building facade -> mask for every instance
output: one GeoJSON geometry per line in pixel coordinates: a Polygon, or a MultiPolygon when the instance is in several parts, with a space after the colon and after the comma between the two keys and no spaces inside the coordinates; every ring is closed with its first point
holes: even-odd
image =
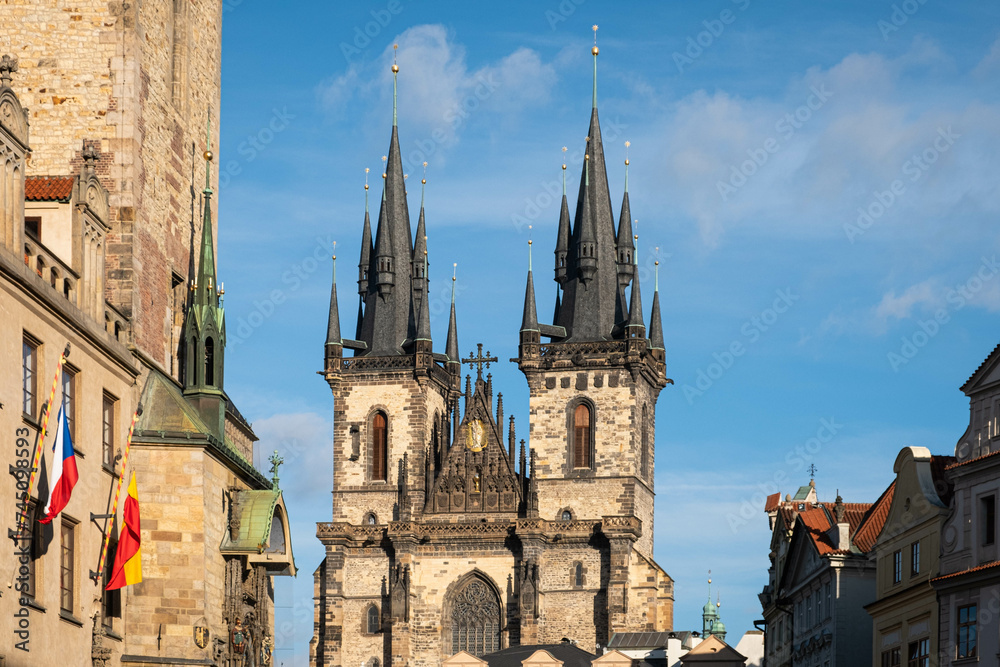
{"type": "Polygon", "coordinates": [[[941,534],[940,574],[931,581],[939,600],[940,665],[987,664],[1000,660],[1000,558],[997,545],[997,503],[1000,496],[1000,436],[997,425],[1000,418],[1000,345],[986,359],[963,386],[962,391],[970,398],[970,419],[968,428],[956,444],[955,461],[944,469],[954,492],[941,534]]]}
{"type": "MultiPolygon", "coordinates": [[[[10,619],[23,612],[31,634],[28,645],[9,632],[0,637],[0,664],[186,665],[267,665],[274,641],[272,576],[295,574],[288,527],[276,466],[270,479],[253,468],[255,435],[226,392],[224,382],[226,335],[221,286],[216,282],[214,192],[219,181],[211,175],[212,110],[219,107],[222,2],[211,0],[106,3],[85,1],[68,9],[51,3],[15,2],[5,5],[0,26],[20,52],[0,59],[0,311],[3,315],[3,425],[27,442],[14,453],[37,448],[41,413],[63,349],[70,349],[55,397],[70,415],[80,479],[63,514],[46,529],[34,521],[24,560],[13,544],[0,558],[8,574],[28,570],[22,589],[0,598],[0,612],[10,619]],[[102,594],[105,572],[97,573],[105,530],[112,536],[105,570],[110,569],[121,518],[110,516],[114,489],[124,465],[136,474],[142,530],[143,581],[113,594],[102,594]],[[141,404],[127,465],[123,450],[133,417],[141,404]]],[[[30,511],[45,503],[48,458],[43,457],[30,511]]],[[[13,506],[24,486],[18,471],[0,484],[13,506]]],[[[15,512],[6,512],[5,529],[17,533],[15,512]]],[[[45,446],[50,448],[57,416],[53,409],[45,446]]]]}
{"type": "Polygon", "coordinates": [[[342,336],[335,283],[331,297],[324,372],[334,396],[334,484],[332,521],[317,525],[327,556],[315,573],[316,616],[310,657],[314,665],[436,665],[462,650],[478,657],[510,646],[556,643],[567,637],[589,652],[607,643],[614,632],[672,628],[673,582],[653,559],[653,482],[655,406],[658,393],[667,383],[658,294],[654,294],[648,333],[644,322],[627,191],[617,226],[613,216],[597,110],[595,91],[574,222],[564,195],[555,252],[555,279],[560,287],[553,324],[538,322],[532,271],[528,272],[517,362],[530,387],[530,449],[515,437],[514,419],[505,420],[502,395],[494,393],[488,352],[460,359],[454,298],[444,352],[434,352],[429,323],[426,220],[422,202],[415,235],[411,232],[397,130],[393,123],[375,234],[365,205],[358,282],[360,304],[355,339],[342,336]],[[462,362],[475,366],[475,378],[462,379],[462,362]]]}
{"type": "Polygon", "coordinates": [[[767,510],[773,524],[771,581],[760,596],[766,622],[765,651],[768,665],[787,665],[795,667],[862,665],[870,659],[872,628],[863,608],[875,599],[875,566],[869,556],[881,531],[893,497],[894,486],[890,486],[874,504],[843,503],[839,495],[834,503],[818,503],[814,486],[811,482],[809,487],[802,487],[795,498],[787,497],[783,503],[775,496],[768,498],[767,510]]]}
{"type": "Polygon", "coordinates": [[[927,448],[907,447],[898,454],[894,467],[896,477],[893,497],[884,526],[875,546],[877,600],[866,607],[873,620],[873,665],[928,665],[930,657],[939,655],[939,622],[937,592],[928,584],[940,571],[940,536],[951,496],[950,486],[945,477],[945,466],[955,461],[952,457],[932,456],[927,448]]]}

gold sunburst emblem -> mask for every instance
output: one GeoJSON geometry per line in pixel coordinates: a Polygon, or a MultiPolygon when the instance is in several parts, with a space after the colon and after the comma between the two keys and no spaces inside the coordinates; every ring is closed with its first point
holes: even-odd
{"type": "Polygon", "coordinates": [[[466,434],[467,444],[467,448],[474,452],[479,452],[485,447],[487,443],[485,426],[482,420],[477,419],[469,422],[466,434]]]}

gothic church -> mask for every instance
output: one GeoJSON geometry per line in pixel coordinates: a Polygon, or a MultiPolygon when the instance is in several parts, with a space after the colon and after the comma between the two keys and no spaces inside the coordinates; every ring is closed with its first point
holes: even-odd
{"type": "Polygon", "coordinates": [[[335,279],[330,301],[324,372],[334,397],[333,518],[316,529],[327,555],[315,573],[315,633],[311,643],[311,665],[436,665],[461,650],[480,656],[514,645],[557,643],[567,637],[593,653],[617,632],[672,630],[673,581],[652,558],[654,505],[654,426],[657,395],[668,384],[658,294],[654,292],[648,330],[644,321],[626,181],[618,224],[614,220],[597,109],[597,46],[593,47],[595,82],[584,164],[573,219],[563,194],[556,242],[554,276],[559,288],[552,325],[538,322],[532,272],[528,271],[517,361],[530,389],[530,447],[516,441],[513,416],[505,423],[502,396],[495,395],[481,344],[476,358],[460,360],[454,290],[444,352],[435,352],[430,331],[425,218],[422,200],[415,236],[411,231],[394,110],[378,218],[373,237],[367,205],[362,230],[358,280],[359,306],[355,339],[342,337],[335,279]],[[475,378],[461,379],[463,360],[475,367],[475,378]]]}

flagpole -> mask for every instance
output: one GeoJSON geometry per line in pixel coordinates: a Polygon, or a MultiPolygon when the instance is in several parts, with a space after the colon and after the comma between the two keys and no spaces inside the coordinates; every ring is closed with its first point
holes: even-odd
{"type": "Polygon", "coordinates": [[[109,516],[111,520],[105,524],[105,528],[102,549],[98,569],[91,574],[95,584],[99,584],[100,577],[105,563],[111,530],[113,529],[114,525],[120,493],[123,483],[131,444],[135,425],[138,418],[142,413],[142,406],[140,402],[137,407],[136,411],[133,415],[130,426],[121,464],[121,471],[119,477],[112,507],[109,516]]]}
{"type": "Polygon", "coordinates": [[[41,425],[29,478],[29,483],[27,491],[22,497],[22,507],[18,517],[15,536],[15,540],[20,540],[26,517],[30,498],[35,483],[47,431],[47,427],[55,394],[62,372],[63,366],[70,353],[70,345],[68,342],[58,361],[56,372],[42,419],[41,425]]]}

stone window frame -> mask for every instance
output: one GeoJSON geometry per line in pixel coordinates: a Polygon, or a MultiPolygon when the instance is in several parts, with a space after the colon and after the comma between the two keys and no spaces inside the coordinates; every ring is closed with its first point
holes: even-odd
{"type": "Polygon", "coordinates": [[[574,589],[581,589],[586,587],[586,576],[589,569],[582,563],[584,562],[578,560],[571,563],[570,572],[570,587],[574,589]]]}
{"type": "Polygon", "coordinates": [[[362,525],[367,526],[375,526],[379,525],[377,515],[375,511],[369,510],[364,514],[363,521],[362,525]]]}
{"type": "Polygon", "coordinates": [[[365,483],[376,485],[385,485],[390,483],[390,457],[392,433],[392,420],[388,407],[382,404],[378,404],[371,407],[365,419],[363,436],[365,444],[365,483]],[[385,479],[375,479],[374,474],[374,430],[373,425],[374,419],[378,412],[382,414],[386,420],[385,453],[385,479]]]}
{"type": "Polygon", "coordinates": [[[452,639],[452,616],[455,598],[475,579],[480,580],[492,591],[499,605],[499,650],[507,649],[508,615],[508,610],[503,593],[492,577],[479,568],[474,568],[449,583],[443,595],[444,602],[441,608],[441,638],[442,660],[451,656],[452,639]]]}
{"type": "Polygon", "coordinates": [[[588,396],[581,394],[569,400],[566,409],[566,426],[567,440],[565,470],[566,477],[589,477],[594,476],[596,469],[596,426],[598,422],[598,414],[597,407],[593,400],[588,396]],[[591,418],[589,452],[590,465],[586,467],[576,467],[574,454],[575,446],[575,411],[580,404],[589,408],[591,418]]]}
{"type": "Polygon", "coordinates": [[[556,513],[555,521],[570,521],[575,520],[576,516],[572,509],[568,507],[564,507],[556,513]],[[565,518],[567,513],[569,514],[569,518],[565,518]]]}
{"type": "Polygon", "coordinates": [[[371,602],[364,607],[364,612],[361,616],[361,634],[367,636],[373,636],[382,633],[381,611],[377,602],[371,602]],[[377,630],[371,631],[371,614],[374,609],[377,630]]]}

